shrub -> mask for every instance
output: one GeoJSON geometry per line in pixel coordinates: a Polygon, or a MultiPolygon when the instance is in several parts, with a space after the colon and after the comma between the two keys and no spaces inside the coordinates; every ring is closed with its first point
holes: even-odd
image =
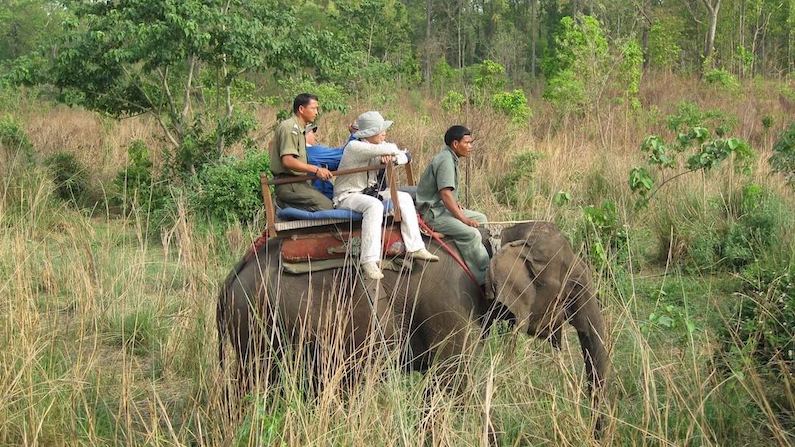
{"type": "Polygon", "coordinates": [[[756,360],[764,364],[782,361],[792,373],[795,367],[795,267],[790,259],[789,264],[779,262],[760,262],[752,264],[741,273],[745,283],[731,321],[721,332],[724,343],[733,346],[738,342],[741,348],[746,348],[756,360]]]}
{"type": "Polygon", "coordinates": [[[197,178],[198,190],[193,202],[193,206],[195,210],[211,219],[224,223],[231,221],[251,221],[263,205],[261,195],[260,172],[267,171],[269,166],[269,161],[267,153],[260,151],[247,151],[243,159],[227,157],[214,164],[207,165],[197,178]]]}
{"type": "Polygon", "coordinates": [[[690,129],[696,127],[714,128],[717,135],[722,136],[727,134],[732,131],[737,121],[736,117],[731,117],[722,111],[716,109],[704,110],[700,109],[696,104],[688,101],[683,101],[677,105],[677,109],[675,113],[666,116],[667,127],[674,132],[685,132],[690,129]]]}
{"type": "Polygon", "coordinates": [[[122,206],[125,212],[130,212],[133,203],[145,210],[152,211],[164,208],[166,201],[170,198],[164,182],[159,182],[154,178],[153,167],[148,148],[143,141],[134,140],[128,148],[128,165],[122,170],[118,172],[114,181],[117,192],[113,200],[114,204],[122,206]]]}
{"type": "Polygon", "coordinates": [[[543,96],[564,114],[575,111],[586,113],[594,107],[610,81],[610,73],[615,65],[617,55],[611,57],[609,45],[601,24],[594,16],[579,16],[575,18],[567,16],[561,19],[559,31],[555,36],[555,52],[545,59],[543,66],[548,83],[543,96]]]}
{"type": "Polygon", "coordinates": [[[704,74],[704,81],[708,84],[720,87],[729,91],[735,92],[740,90],[740,84],[736,77],[727,71],[722,69],[711,69],[704,74]]]}
{"type": "Polygon", "coordinates": [[[519,89],[516,89],[511,92],[501,92],[497,93],[492,96],[492,107],[496,110],[501,112],[510,117],[512,122],[518,124],[528,123],[527,122],[531,115],[531,111],[527,104],[527,99],[523,91],[519,89]]]}
{"type": "Polygon", "coordinates": [[[220,159],[224,147],[229,147],[237,143],[241,143],[248,148],[253,147],[254,143],[247,135],[257,127],[257,120],[248,113],[237,112],[230,117],[225,117],[219,120],[214,127],[207,125],[201,117],[197,118],[186,132],[179,146],[172,152],[165,152],[164,169],[164,175],[172,181],[186,180],[201,170],[204,165],[220,159]]]}
{"type": "Polygon", "coordinates": [[[730,222],[728,226],[723,244],[723,257],[728,266],[735,268],[742,267],[759,259],[772,247],[780,244],[784,244],[782,231],[789,225],[790,218],[779,198],[773,193],[759,185],[751,183],[744,186],[736,196],[737,203],[729,204],[728,208],[736,214],[735,220],[731,221],[733,216],[729,216],[730,222]]]}
{"type": "Polygon", "coordinates": [[[772,168],[772,171],[781,174],[791,186],[795,187],[795,121],[788,126],[779,137],[773,147],[773,154],[768,160],[772,168]]]}
{"type": "Polygon", "coordinates": [[[49,170],[55,183],[55,192],[58,197],[63,200],[79,206],[87,205],[91,205],[87,196],[89,189],[89,180],[86,168],[77,160],[73,154],[64,152],[58,152],[46,158],[44,164],[49,170]]]}
{"type": "Polygon", "coordinates": [[[517,209],[521,209],[528,205],[533,193],[532,188],[524,189],[523,193],[520,193],[519,185],[524,180],[528,178],[535,172],[537,160],[541,157],[539,153],[528,151],[514,157],[511,164],[512,168],[506,175],[493,179],[490,183],[491,189],[499,203],[517,209]]]}
{"type": "Polygon", "coordinates": [[[654,23],[649,30],[648,43],[648,47],[649,59],[652,66],[667,70],[671,70],[677,62],[682,51],[677,39],[681,34],[681,25],[666,19],[662,21],[654,23]]]}
{"type": "Polygon", "coordinates": [[[640,109],[639,91],[642,74],[643,58],[643,53],[639,44],[636,40],[632,39],[625,42],[620,48],[621,58],[621,63],[619,67],[618,80],[618,86],[625,92],[625,96],[631,108],[635,110],[640,109]]]}
{"type": "Polygon", "coordinates": [[[460,112],[462,107],[465,103],[466,99],[464,95],[458,92],[454,91],[448,91],[442,100],[441,105],[442,109],[448,112],[455,113],[460,112]]]}
{"type": "Polygon", "coordinates": [[[626,229],[619,219],[615,203],[609,200],[604,200],[600,206],[583,206],[584,227],[581,231],[581,239],[585,242],[586,252],[592,265],[600,269],[605,267],[613,260],[623,263],[626,259],[626,251],[628,236],[626,229]]]}
{"type": "Polygon", "coordinates": [[[6,160],[9,162],[21,155],[25,162],[33,162],[33,147],[26,133],[20,124],[9,115],[0,118],[0,161],[6,160]]]}

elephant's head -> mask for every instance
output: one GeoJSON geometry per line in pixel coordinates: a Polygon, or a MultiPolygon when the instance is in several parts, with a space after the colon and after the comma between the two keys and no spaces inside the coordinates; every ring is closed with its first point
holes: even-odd
{"type": "Polygon", "coordinates": [[[546,255],[548,251],[529,240],[518,240],[504,244],[491,260],[487,280],[487,297],[495,300],[510,311],[516,323],[522,332],[544,338],[553,335],[565,321],[565,301],[563,297],[564,283],[561,273],[566,266],[560,255],[551,257],[546,255]]]}
{"type": "Polygon", "coordinates": [[[560,332],[564,322],[569,321],[577,330],[591,383],[600,386],[607,371],[607,352],[604,345],[605,325],[592,283],[590,269],[573,251],[568,241],[552,223],[533,223],[512,227],[503,233],[503,246],[494,255],[490,264],[487,280],[487,297],[495,300],[510,311],[521,331],[544,338],[548,337],[553,344],[558,345],[560,332]]]}

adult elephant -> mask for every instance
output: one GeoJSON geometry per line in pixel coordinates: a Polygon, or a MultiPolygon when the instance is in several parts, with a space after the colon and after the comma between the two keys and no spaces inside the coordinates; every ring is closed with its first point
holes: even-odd
{"type": "Polygon", "coordinates": [[[602,387],[608,370],[608,356],[605,346],[605,326],[588,267],[573,251],[569,243],[554,225],[547,223],[528,223],[505,229],[502,234],[502,247],[492,256],[485,295],[453,258],[434,244],[428,246],[440,256],[440,262],[418,263],[399,272],[384,270],[385,277],[379,282],[363,280],[354,267],[296,275],[283,273],[279,253],[280,239],[273,239],[238,264],[223,284],[218,303],[219,356],[223,363],[226,335],[230,336],[237,357],[240,377],[246,382],[254,359],[269,358],[288,344],[322,348],[333,340],[341,358],[354,359],[371,350],[374,338],[402,351],[403,366],[415,370],[426,370],[433,360],[452,364],[476,343],[480,334],[497,319],[507,319],[529,335],[547,338],[558,347],[564,323],[573,324],[579,337],[590,387],[602,387]]]}

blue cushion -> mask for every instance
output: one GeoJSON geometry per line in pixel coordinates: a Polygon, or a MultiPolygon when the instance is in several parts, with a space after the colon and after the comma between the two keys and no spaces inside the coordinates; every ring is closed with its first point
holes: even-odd
{"type": "Polygon", "coordinates": [[[357,221],[362,220],[362,214],[348,209],[338,209],[315,211],[315,212],[288,207],[278,209],[276,215],[281,220],[307,220],[330,219],[345,219],[357,221]]]}
{"type": "MultiPolygon", "coordinates": [[[[276,216],[280,220],[308,220],[331,219],[343,219],[355,221],[360,221],[363,217],[361,213],[347,209],[338,209],[315,211],[315,212],[288,207],[286,208],[277,208],[276,216]]],[[[385,213],[392,211],[392,201],[388,198],[385,202],[385,213]]]]}

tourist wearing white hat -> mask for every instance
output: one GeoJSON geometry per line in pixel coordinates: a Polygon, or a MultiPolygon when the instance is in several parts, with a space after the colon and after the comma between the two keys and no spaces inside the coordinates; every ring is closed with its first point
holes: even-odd
{"type": "MultiPolygon", "coordinates": [[[[379,266],[382,246],[381,238],[384,210],[384,200],[389,198],[388,191],[376,191],[376,170],[337,177],[334,183],[334,207],[354,210],[363,214],[361,243],[360,264],[365,274],[372,279],[382,279],[383,275],[379,266]],[[365,194],[366,189],[375,195],[365,194]]],[[[392,162],[393,158],[405,162],[407,155],[394,144],[385,142],[386,130],[394,123],[384,119],[380,113],[375,111],[368,111],[359,116],[354,125],[358,129],[353,135],[353,139],[345,146],[339,168],[341,170],[361,167],[382,162],[392,162]]],[[[407,192],[397,192],[402,220],[400,224],[401,234],[409,257],[422,260],[438,261],[438,257],[429,252],[426,248],[419,229],[413,200],[407,192]]]]}

